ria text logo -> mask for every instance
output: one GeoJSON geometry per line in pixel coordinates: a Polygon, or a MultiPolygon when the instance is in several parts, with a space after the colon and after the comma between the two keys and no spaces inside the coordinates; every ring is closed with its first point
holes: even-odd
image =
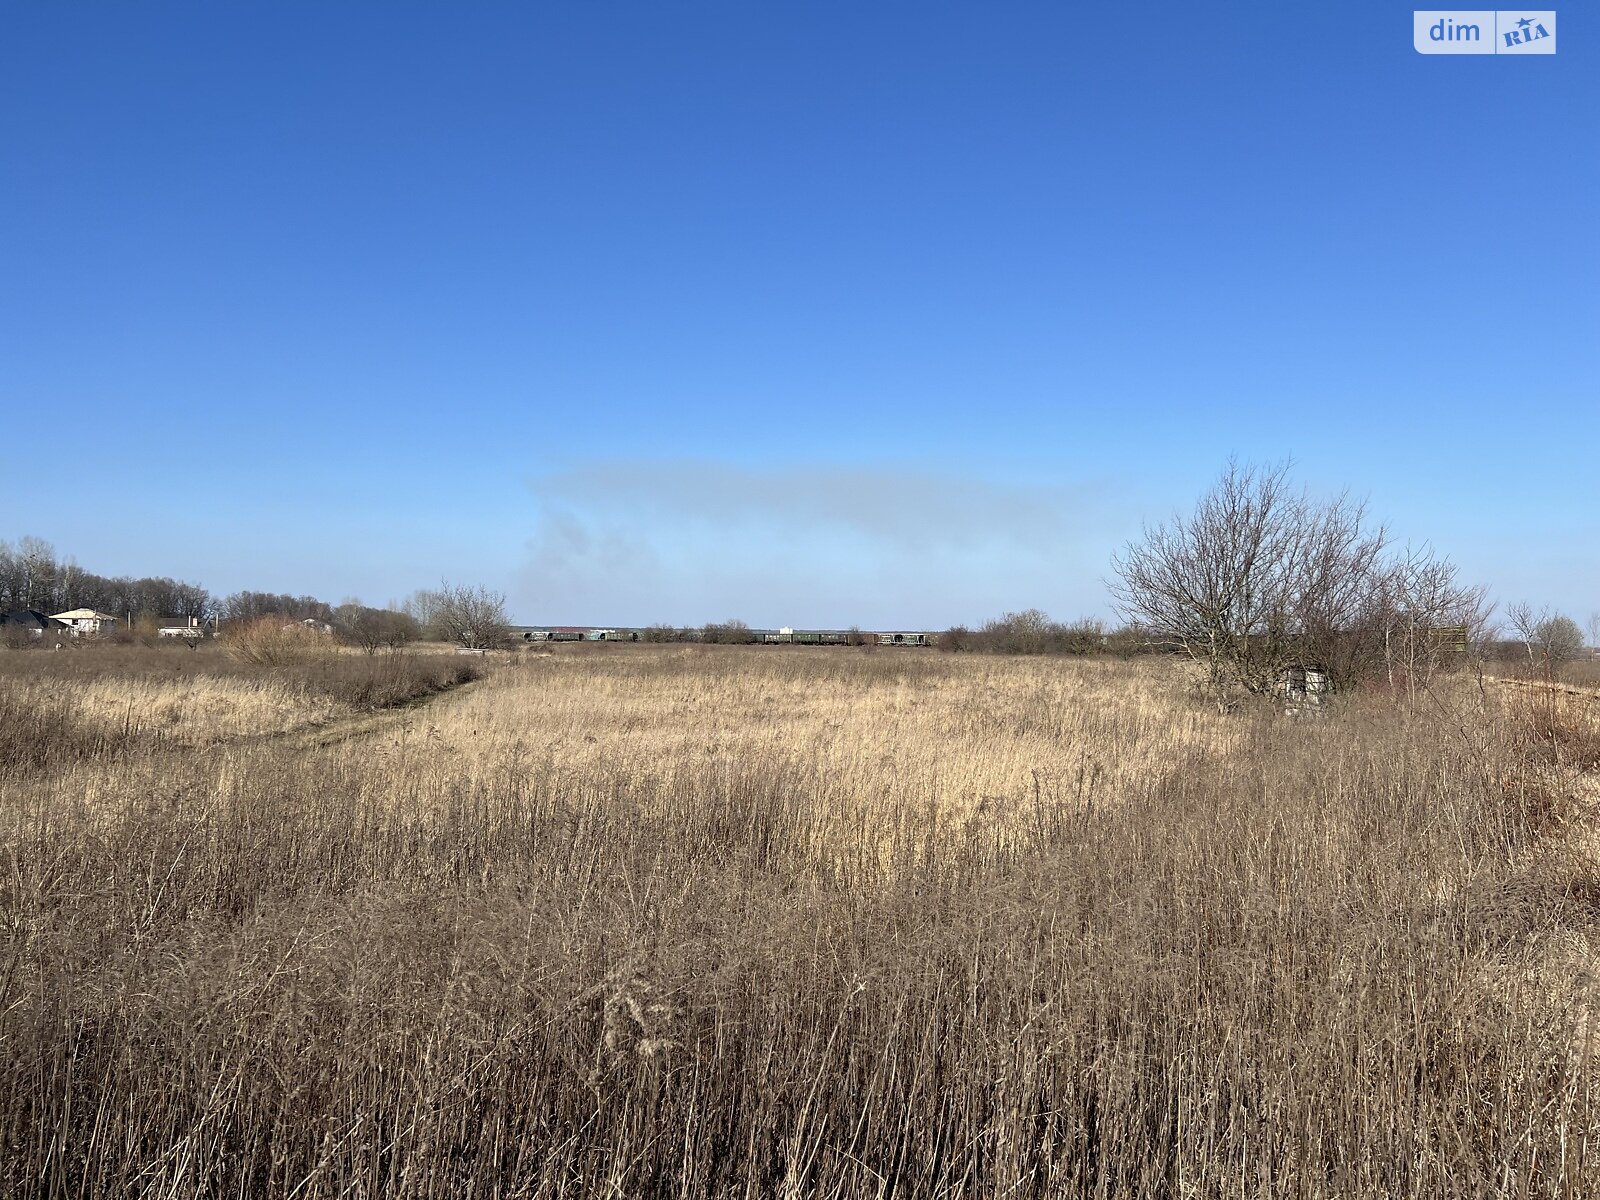
{"type": "Polygon", "coordinates": [[[1414,10],[1414,47],[1421,54],[1554,54],[1556,50],[1556,12],[1552,10],[1414,10]]]}

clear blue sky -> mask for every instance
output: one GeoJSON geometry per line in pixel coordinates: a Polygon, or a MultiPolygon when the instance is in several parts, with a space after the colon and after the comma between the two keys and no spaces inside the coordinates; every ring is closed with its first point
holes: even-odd
{"type": "Polygon", "coordinates": [[[39,534],[101,573],[170,573],[207,584],[384,601],[445,577],[504,588],[521,620],[940,626],[1035,604],[1063,617],[1105,611],[1106,556],[1148,521],[1190,503],[1230,456],[1294,460],[1314,490],[1352,489],[1403,537],[1432,542],[1503,599],[1555,604],[1582,619],[1600,606],[1600,71],[1600,23],[1563,9],[1555,57],[1422,57],[1412,50],[1411,10],[1388,5],[1106,8],[1026,3],[163,4],[73,2],[0,4],[0,537],[39,534]]]}

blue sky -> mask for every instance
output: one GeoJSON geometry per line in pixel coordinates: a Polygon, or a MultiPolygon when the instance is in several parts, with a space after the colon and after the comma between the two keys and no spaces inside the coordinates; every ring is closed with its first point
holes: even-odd
{"type": "Polygon", "coordinates": [[[1142,525],[1190,504],[1228,458],[1293,459],[1313,490],[1352,489],[1403,538],[1431,542],[1503,599],[1555,604],[1582,619],[1600,606],[1600,138],[1599,30],[1582,9],[1563,10],[1555,57],[1423,57],[1411,48],[1411,11],[1387,5],[1093,8],[1055,4],[126,4],[0,5],[0,403],[17,415],[0,427],[0,537],[42,535],[90,568],[381,602],[445,578],[503,588],[523,621],[644,623],[742,617],[754,624],[939,626],[1033,605],[1063,617],[1106,611],[1107,556],[1142,525]]]}

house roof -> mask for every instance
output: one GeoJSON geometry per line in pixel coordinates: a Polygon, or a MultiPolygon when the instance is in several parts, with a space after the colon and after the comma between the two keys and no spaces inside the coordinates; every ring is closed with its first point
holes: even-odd
{"type": "Polygon", "coordinates": [[[88,608],[78,608],[52,615],[54,620],[77,620],[98,619],[102,621],[117,621],[121,619],[117,616],[88,608]]]}
{"type": "Polygon", "coordinates": [[[16,625],[32,629],[65,628],[65,623],[34,609],[22,609],[0,614],[0,623],[16,625]]]}

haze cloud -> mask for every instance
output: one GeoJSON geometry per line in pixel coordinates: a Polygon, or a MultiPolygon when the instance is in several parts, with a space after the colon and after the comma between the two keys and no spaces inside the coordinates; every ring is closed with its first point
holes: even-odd
{"type": "Polygon", "coordinates": [[[689,460],[615,460],[591,462],[542,474],[528,482],[540,514],[518,590],[518,608],[538,620],[630,624],[659,620],[680,624],[737,616],[756,624],[925,626],[931,628],[1035,604],[1076,612],[1099,608],[1099,564],[1073,569],[1084,558],[1077,530],[1091,523],[1089,491],[1081,486],[999,481],[921,469],[810,465],[754,470],[717,462],[689,460]]]}
{"type": "Polygon", "coordinates": [[[803,465],[758,472],[722,463],[682,460],[596,462],[537,477],[530,483],[534,494],[549,505],[655,519],[663,517],[721,525],[737,522],[783,526],[828,526],[869,538],[922,546],[987,544],[999,540],[1027,542],[1067,535],[1071,511],[1079,505],[1078,490],[1056,485],[1016,484],[909,469],[803,465]]]}

